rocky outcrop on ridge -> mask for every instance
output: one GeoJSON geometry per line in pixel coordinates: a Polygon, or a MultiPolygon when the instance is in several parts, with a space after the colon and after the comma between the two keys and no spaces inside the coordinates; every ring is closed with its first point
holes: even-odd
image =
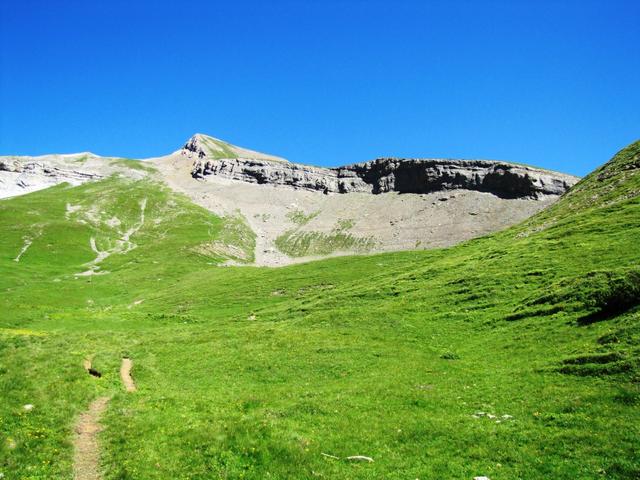
{"type": "Polygon", "coordinates": [[[503,198],[535,198],[545,195],[560,195],[579,180],[577,177],[531,167],[495,161],[476,160],[414,159],[383,158],[372,161],[335,168],[322,168],[292,163],[274,162],[261,159],[245,158],[213,159],[199,153],[193,162],[192,177],[201,179],[211,175],[251,183],[280,185],[326,193],[340,193],[363,192],[375,194],[391,192],[424,194],[443,190],[464,189],[490,193],[503,198]]]}
{"type": "Polygon", "coordinates": [[[191,152],[191,154],[195,154],[199,159],[204,158],[207,154],[202,146],[198,140],[197,136],[192,136],[183,147],[183,154],[189,155],[188,152],[191,152]]]}
{"type": "Polygon", "coordinates": [[[0,199],[29,193],[64,183],[76,186],[86,182],[104,179],[115,174],[134,179],[140,179],[150,174],[155,170],[152,166],[117,157],[103,157],[87,152],[72,154],[53,154],[34,157],[30,156],[0,156],[0,199]]]}
{"type": "Polygon", "coordinates": [[[217,159],[233,159],[237,158],[263,160],[268,162],[285,163],[290,163],[285,159],[272,155],[266,154],[234,145],[219,139],[207,135],[199,134],[194,134],[177,153],[190,159],[204,159],[208,160],[217,159]]]}
{"type": "Polygon", "coordinates": [[[95,172],[83,171],[72,168],[68,168],[63,164],[56,164],[50,161],[20,158],[5,157],[0,159],[0,198],[13,196],[31,192],[66,182],[74,185],[78,185],[87,181],[100,179],[104,176],[95,172]]]}
{"type": "Polygon", "coordinates": [[[0,171],[17,174],[21,174],[25,176],[36,175],[44,177],[61,178],[67,181],[71,181],[75,180],[81,182],[101,178],[101,175],[69,169],[60,168],[42,161],[32,161],[22,162],[16,159],[0,158],[0,171]]]}

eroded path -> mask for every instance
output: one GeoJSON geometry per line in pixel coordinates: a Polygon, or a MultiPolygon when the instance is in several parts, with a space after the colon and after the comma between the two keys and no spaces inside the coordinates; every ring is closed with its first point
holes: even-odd
{"type": "MultiPolygon", "coordinates": [[[[104,250],[99,249],[95,237],[91,237],[89,242],[92,251],[96,254],[96,258],[90,262],[85,264],[90,268],[84,272],[76,274],[76,276],[85,276],[96,275],[100,269],[100,263],[112,255],[117,254],[125,254],[137,247],[137,245],[131,241],[131,237],[137,233],[144,225],[145,221],[145,212],[147,203],[147,199],[145,198],[139,202],[140,210],[140,217],[138,223],[134,225],[126,231],[119,231],[120,238],[116,239],[114,245],[104,250]]],[[[102,274],[108,272],[100,272],[102,274]]]]}
{"type": "Polygon", "coordinates": [[[97,437],[102,428],[100,424],[100,419],[108,404],[110,397],[100,397],[91,403],[88,410],[81,415],[76,426],[74,442],[74,480],[98,480],[102,478],[99,469],[99,461],[100,455],[97,437]]]}
{"type": "Polygon", "coordinates": [[[133,392],[137,390],[135,383],[131,375],[131,370],[133,366],[133,361],[129,358],[123,358],[120,371],[121,380],[124,385],[127,392],[133,392]]]}
{"type": "MultiPolygon", "coordinates": [[[[102,428],[100,420],[108,405],[111,397],[103,396],[93,401],[86,412],[81,414],[76,425],[73,443],[74,447],[74,480],[102,480],[99,467],[100,453],[98,435],[102,428]]],[[[131,375],[133,363],[130,358],[123,358],[120,370],[120,377],[127,392],[136,392],[136,386],[131,375]]],[[[92,368],[91,359],[83,359],[83,368],[91,375],[98,378],[102,375],[92,368]]]]}
{"type": "Polygon", "coordinates": [[[19,262],[22,256],[32,244],[32,240],[30,238],[26,237],[25,236],[23,246],[18,254],[14,259],[15,262],[19,262]]]}
{"type": "Polygon", "coordinates": [[[37,230],[31,234],[25,235],[23,238],[23,245],[21,249],[17,255],[14,259],[14,262],[20,262],[21,258],[26,252],[32,244],[42,233],[42,229],[37,230]]]}

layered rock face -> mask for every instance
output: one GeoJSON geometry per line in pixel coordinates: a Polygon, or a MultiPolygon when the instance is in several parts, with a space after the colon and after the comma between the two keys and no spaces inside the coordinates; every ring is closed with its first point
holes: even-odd
{"type": "Polygon", "coordinates": [[[189,155],[188,152],[191,152],[191,154],[195,154],[199,159],[204,158],[207,154],[201,145],[201,143],[198,138],[198,135],[195,135],[189,139],[183,148],[182,153],[189,155]]]}
{"type": "Polygon", "coordinates": [[[36,160],[28,157],[18,158],[6,157],[0,159],[0,198],[15,196],[49,187],[63,182],[67,182],[73,185],[78,185],[87,181],[103,178],[103,176],[95,172],[83,171],[72,168],[60,161],[46,160],[36,160]]]}
{"type": "Polygon", "coordinates": [[[424,194],[442,190],[464,189],[490,193],[503,198],[535,198],[545,195],[560,195],[579,180],[575,177],[540,169],[501,162],[478,160],[416,159],[381,158],[373,161],[334,168],[321,168],[291,163],[275,162],[259,159],[238,158],[232,159],[210,159],[199,152],[193,163],[192,176],[199,179],[212,175],[250,183],[281,185],[327,193],[365,192],[375,194],[391,192],[424,194]]]}
{"type": "Polygon", "coordinates": [[[66,181],[76,181],[81,182],[101,178],[100,175],[95,174],[72,169],[65,169],[48,163],[43,161],[21,161],[17,159],[4,158],[0,160],[0,171],[16,174],[21,174],[25,176],[34,175],[45,177],[51,177],[57,179],[62,179],[66,181]]]}

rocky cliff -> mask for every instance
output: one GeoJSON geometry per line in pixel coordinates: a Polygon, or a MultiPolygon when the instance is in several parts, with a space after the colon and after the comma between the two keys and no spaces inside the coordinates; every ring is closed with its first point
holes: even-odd
{"type": "Polygon", "coordinates": [[[61,178],[65,180],[82,182],[89,180],[101,178],[100,175],[85,172],[75,169],[65,169],[42,160],[22,161],[22,159],[9,157],[5,158],[0,158],[0,171],[15,174],[21,174],[25,176],[34,175],[45,177],[51,177],[55,179],[61,178]]]}
{"type": "Polygon", "coordinates": [[[62,183],[68,183],[75,186],[90,181],[99,180],[115,174],[120,174],[128,178],[137,179],[144,177],[148,167],[133,161],[112,157],[101,157],[88,152],[74,154],[54,154],[35,157],[25,156],[8,156],[0,157],[0,198],[5,198],[25,194],[53,186],[62,183]]]}
{"type": "Polygon", "coordinates": [[[75,185],[88,181],[102,178],[103,176],[95,172],[81,170],[73,167],[73,160],[67,163],[57,157],[48,158],[44,157],[37,158],[29,157],[0,157],[0,198],[15,196],[50,187],[57,184],[65,182],[75,185]]]}
{"type": "Polygon", "coordinates": [[[373,161],[334,168],[322,168],[286,162],[275,162],[262,159],[242,158],[209,158],[199,151],[193,163],[192,174],[194,178],[201,179],[211,175],[251,183],[281,185],[327,193],[365,192],[375,194],[391,192],[424,194],[442,190],[464,189],[490,193],[503,198],[536,198],[542,195],[560,195],[579,180],[577,177],[526,166],[494,161],[474,160],[416,159],[381,158],[373,161]]]}
{"type": "MultiPolygon", "coordinates": [[[[387,158],[336,168],[322,168],[293,163],[282,158],[241,147],[207,135],[195,134],[176,151],[135,166],[152,170],[154,179],[162,179],[171,189],[186,195],[194,202],[218,215],[248,226],[255,234],[255,261],[257,265],[276,266],[332,255],[445,247],[506,228],[527,218],[554,203],[578,178],[536,168],[494,161],[431,159],[402,159],[387,158]]],[[[224,246],[224,251],[231,251],[233,244],[224,246]]],[[[105,159],[95,159],[95,163],[105,164],[105,159]]],[[[131,178],[133,172],[124,175],[131,178]]]]}

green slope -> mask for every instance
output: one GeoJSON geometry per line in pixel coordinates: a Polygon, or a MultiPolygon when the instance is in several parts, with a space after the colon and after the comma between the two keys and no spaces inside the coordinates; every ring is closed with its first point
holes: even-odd
{"type": "Polygon", "coordinates": [[[278,269],[217,267],[229,245],[239,244],[238,252],[250,252],[253,238],[237,221],[223,221],[150,183],[127,184],[115,179],[74,188],[58,187],[0,203],[0,306],[0,471],[8,478],[70,478],[72,456],[71,437],[75,417],[99,394],[113,395],[101,435],[103,469],[107,479],[214,478],[421,478],[469,479],[483,474],[495,479],[619,479],[640,477],[639,305],[640,301],[640,143],[634,143],[580,183],[552,208],[509,230],[448,249],[332,259],[278,269]],[[127,229],[139,225],[141,199],[147,198],[145,224],[129,238],[137,248],[109,256],[99,267],[108,274],[76,277],[95,256],[89,242],[92,235],[103,249],[118,247],[119,232],[104,222],[116,214],[127,229]],[[119,384],[118,367],[123,354],[133,357],[138,392],[126,395],[119,384]],[[85,374],[80,363],[89,354],[103,375],[99,380],[85,374]],[[79,214],[99,202],[99,220],[93,223],[79,214]],[[347,462],[349,455],[372,456],[374,463],[347,462]],[[29,234],[35,238],[18,262],[14,261],[29,234]],[[66,203],[83,207],[68,215],[66,203]],[[21,408],[27,402],[36,406],[30,413],[21,408]]]}

